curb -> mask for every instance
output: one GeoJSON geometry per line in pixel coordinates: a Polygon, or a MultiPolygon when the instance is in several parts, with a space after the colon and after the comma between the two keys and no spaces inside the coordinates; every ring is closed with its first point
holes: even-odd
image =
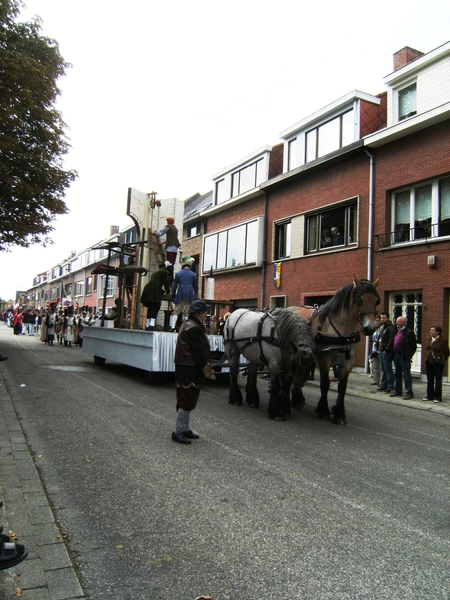
{"type": "Polygon", "coordinates": [[[63,540],[63,536],[57,526],[20,424],[1,374],[0,375],[0,491],[4,506],[0,509],[1,521],[5,533],[12,531],[17,534],[20,543],[24,544],[29,552],[28,558],[17,566],[0,572],[0,587],[5,595],[0,595],[2,599],[21,597],[24,600],[72,600],[85,598],[83,591],[63,540]]]}

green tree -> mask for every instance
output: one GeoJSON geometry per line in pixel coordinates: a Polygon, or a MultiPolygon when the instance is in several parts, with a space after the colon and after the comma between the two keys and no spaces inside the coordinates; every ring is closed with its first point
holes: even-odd
{"type": "Polygon", "coordinates": [[[21,0],[0,0],[0,250],[5,250],[15,245],[26,247],[38,243],[45,246],[51,243],[52,221],[58,216],[68,212],[64,200],[67,189],[78,174],[74,171],[63,170],[63,159],[69,148],[61,113],[54,107],[60,91],[56,83],[70,65],[63,60],[56,41],[41,35],[41,23],[38,18],[28,23],[18,23],[21,0]]]}

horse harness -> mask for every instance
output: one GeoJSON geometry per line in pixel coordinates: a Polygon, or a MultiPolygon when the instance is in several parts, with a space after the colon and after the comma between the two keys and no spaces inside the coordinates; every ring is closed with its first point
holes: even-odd
{"type": "MultiPolygon", "coordinates": [[[[258,323],[256,335],[250,337],[234,339],[234,328],[230,332],[230,337],[235,345],[239,342],[245,341],[245,344],[238,349],[234,353],[232,352],[229,358],[236,354],[241,354],[241,351],[250,345],[256,342],[259,343],[260,353],[260,359],[263,364],[267,365],[268,363],[263,351],[262,342],[263,342],[280,347],[279,339],[274,336],[276,329],[276,319],[269,312],[265,312],[261,317],[258,323]],[[270,336],[262,336],[262,328],[265,320],[269,316],[274,322],[270,329],[270,336]]],[[[246,313],[242,313],[238,318],[234,326],[235,328],[241,317],[246,313]]]]}
{"type": "MultiPolygon", "coordinates": [[[[322,316],[318,304],[313,307],[303,307],[306,308],[311,308],[312,312],[307,322],[311,328],[313,319],[317,316],[319,319],[316,331],[314,336],[314,340],[320,351],[332,351],[345,353],[347,361],[350,357],[350,353],[351,345],[361,341],[361,337],[358,331],[352,333],[347,336],[343,336],[338,330],[328,316],[328,321],[338,336],[334,336],[322,333],[321,329],[323,322],[321,318],[322,316]],[[333,346],[326,348],[322,347],[329,345],[333,346]],[[345,345],[342,347],[338,346],[345,345]]],[[[368,287],[374,288],[369,290],[376,295],[377,299],[376,306],[380,303],[380,299],[376,290],[370,282],[364,282],[362,289],[358,289],[358,293],[353,301],[359,306],[362,300],[362,296],[366,293],[368,287]]],[[[378,313],[375,309],[362,311],[358,309],[358,317],[361,324],[362,318],[367,314],[374,314],[378,313]]]]}
{"type": "Polygon", "coordinates": [[[314,341],[319,352],[330,352],[332,351],[345,354],[346,361],[350,359],[351,344],[360,343],[361,337],[359,332],[354,332],[347,336],[342,336],[329,317],[328,319],[331,326],[338,336],[335,336],[323,333],[321,329],[323,324],[322,315],[317,304],[313,307],[303,307],[306,308],[311,308],[312,312],[307,322],[308,326],[312,327],[313,320],[317,317],[318,321],[317,327],[314,334],[314,341]]]}

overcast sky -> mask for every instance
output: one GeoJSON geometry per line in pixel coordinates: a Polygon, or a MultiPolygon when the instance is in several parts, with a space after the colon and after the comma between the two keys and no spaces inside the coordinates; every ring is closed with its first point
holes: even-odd
{"type": "Polygon", "coordinates": [[[65,259],[72,250],[80,251],[109,236],[109,225],[126,226],[131,222],[125,213],[128,186],[144,192],[156,191],[160,199],[176,197],[184,200],[197,192],[204,193],[212,189],[211,176],[262,146],[279,143],[279,132],[355,89],[375,95],[385,90],[383,78],[393,71],[393,53],[407,45],[426,53],[449,41],[450,3],[439,0],[399,2],[384,0],[374,3],[353,0],[312,2],[300,0],[222,0],[161,1],[156,0],[28,0],[19,20],[26,21],[39,14],[44,34],[58,41],[63,58],[73,65],[59,83],[63,93],[57,107],[63,113],[72,147],[64,167],[77,170],[80,176],[67,192],[66,203],[71,213],[55,221],[54,246],[47,248],[14,249],[9,253],[0,252],[0,298],[13,299],[16,291],[31,288],[33,277],[65,259]]]}

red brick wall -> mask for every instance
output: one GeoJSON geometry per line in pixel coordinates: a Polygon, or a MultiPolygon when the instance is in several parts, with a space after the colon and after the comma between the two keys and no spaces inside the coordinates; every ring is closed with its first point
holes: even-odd
{"type": "MultiPolygon", "coordinates": [[[[450,242],[446,241],[428,243],[423,242],[398,248],[380,249],[375,238],[374,249],[374,276],[381,276],[382,307],[387,309],[389,292],[399,290],[421,290],[423,303],[422,344],[426,341],[431,323],[442,324],[446,336],[448,331],[448,296],[450,285],[450,242]],[[437,256],[436,268],[428,267],[426,258],[431,255],[437,256]]],[[[392,143],[375,151],[376,178],[375,201],[374,234],[386,233],[392,231],[391,214],[391,192],[400,187],[433,180],[450,174],[450,122],[445,122],[392,143]]]]}

